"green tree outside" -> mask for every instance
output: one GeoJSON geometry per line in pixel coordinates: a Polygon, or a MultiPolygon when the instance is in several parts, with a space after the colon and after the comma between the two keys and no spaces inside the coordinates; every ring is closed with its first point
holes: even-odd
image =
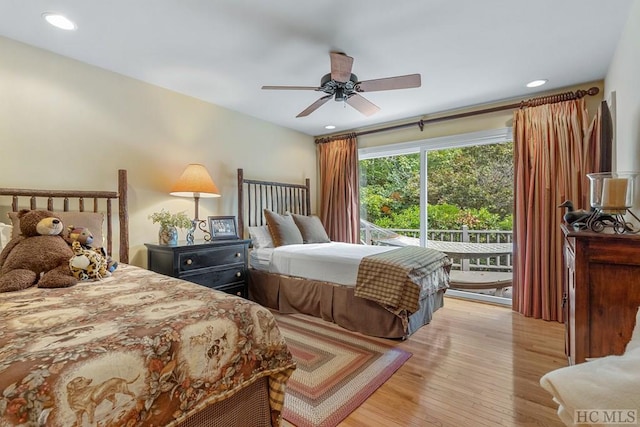
{"type": "MultiPolygon", "coordinates": [[[[473,230],[511,230],[513,221],[513,143],[506,143],[430,151],[427,156],[427,214],[429,229],[459,229],[464,225],[473,230]]],[[[419,205],[420,197],[420,164],[419,153],[412,154],[360,160],[360,179],[361,217],[381,227],[390,228],[419,229],[420,219],[419,205]]]]}

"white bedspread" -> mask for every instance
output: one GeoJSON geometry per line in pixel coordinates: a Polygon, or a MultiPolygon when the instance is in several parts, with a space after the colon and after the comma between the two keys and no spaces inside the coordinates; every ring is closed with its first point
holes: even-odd
{"type": "Polygon", "coordinates": [[[360,262],[363,257],[395,249],[397,248],[389,246],[376,246],[352,244],[337,242],[329,243],[287,245],[276,248],[262,248],[252,250],[250,259],[252,268],[270,272],[355,286],[360,262]]]}

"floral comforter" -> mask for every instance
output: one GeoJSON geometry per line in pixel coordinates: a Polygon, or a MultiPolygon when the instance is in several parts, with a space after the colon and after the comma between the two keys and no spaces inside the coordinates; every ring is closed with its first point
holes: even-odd
{"type": "Polygon", "coordinates": [[[269,377],[271,410],[277,420],[284,400],[284,385],[296,366],[270,312],[255,303],[180,280],[161,275],[133,266],[121,264],[112,277],[96,282],[84,282],[67,289],[28,289],[24,291],[0,294],[0,425],[103,426],[175,425],[206,405],[225,399],[261,377],[269,377]]]}

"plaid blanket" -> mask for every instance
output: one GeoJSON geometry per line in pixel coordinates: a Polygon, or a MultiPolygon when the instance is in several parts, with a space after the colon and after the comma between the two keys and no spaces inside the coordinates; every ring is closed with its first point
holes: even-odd
{"type": "MultiPolygon", "coordinates": [[[[425,291],[425,285],[429,287],[427,293],[435,292],[441,287],[433,283],[428,278],[439,270],[450,268],[451,262],[445,254],[433,249],[415,246],[407,246],[393,250],[364,257],[360,262],[355,290],[355,296],[372,300],[385,306],[395,313],[404,310],[411,314],[418,310],[421,293],[425,291]]],[[[444,287],[448,287],[445,282],[444,287]]]]}

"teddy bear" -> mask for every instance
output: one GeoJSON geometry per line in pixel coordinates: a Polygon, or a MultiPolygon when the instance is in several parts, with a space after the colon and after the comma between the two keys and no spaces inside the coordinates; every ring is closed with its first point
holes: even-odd
{"type": "MultiPolygon", "coordinates": [[[[98,252],[106,259],[108,272],[113,273],[118,266],[118,262],[112,259],[103,248],[92,248],[92,244],[94,240],[93,235],[89,229],[85,227],[77,227],[70,224],[64,234],[64,238],[67,243],[73,247],[74,242],[78,241],[83,249],[92,249],[98,252]]],[[[74,252],[78,255],[75,249],[74,252]]]]}
{"type": "Polygon", "coordinates": [[[9,241],[0,254],[0,292],[18,291],[36,285],[43,288],[52,288],[69,287],[75,285],[78,281],[71,273],[69,266],[69,259],[75,254],[61,235],[64,229],[62,221],[52,212],[44,210],[33,210],[23,209],[18,213],[21,234],[9,241]]]}
{"type": "Polygon", "coordinates": [[[69,267],[73,276],[79,280],[101,279],[111,275],[107,267],[107,258],[103,256],[101,251],[98,249],[89,248],[89,249],[83,247],[80,242],[76,240],[72,244],[72,249],[75,255],[69,259],[69,267]]]}

